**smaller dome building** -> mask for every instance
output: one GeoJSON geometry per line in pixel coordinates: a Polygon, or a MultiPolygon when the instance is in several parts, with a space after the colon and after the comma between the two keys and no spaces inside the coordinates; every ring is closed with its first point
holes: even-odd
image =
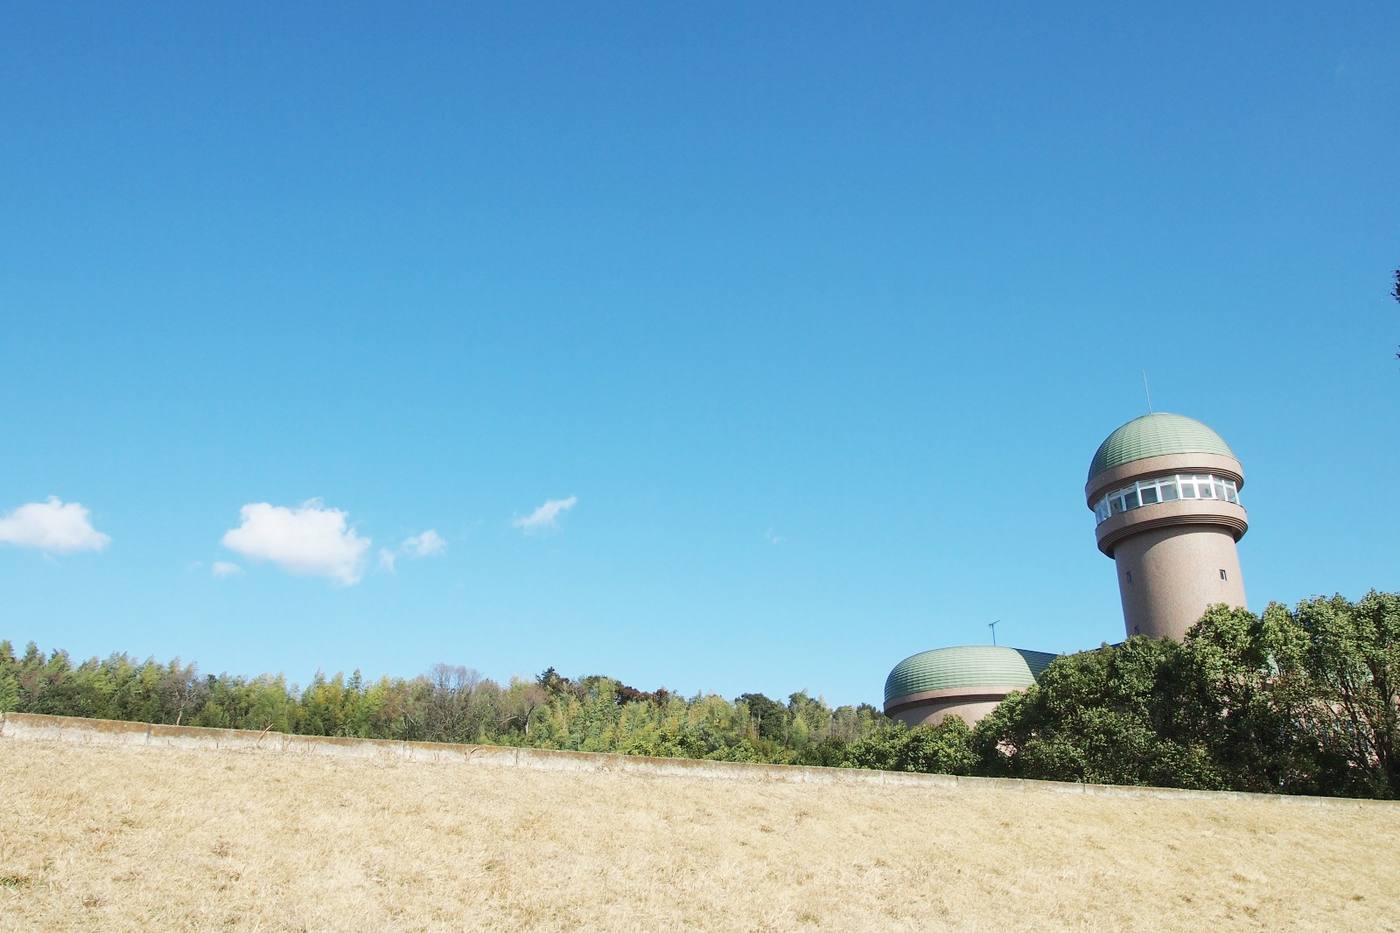
{"type": "Polygon", "coordinates": [[[884,713],[909,725],[937,724],[949,715],[957,715],[971,726],[992,711],[1008,694],[1032,686],[1043,671],[1057,655],[1002,646],[979,645],[940,648],[919,653],[900,661],[888,675],[885,685],[884,713]]]}

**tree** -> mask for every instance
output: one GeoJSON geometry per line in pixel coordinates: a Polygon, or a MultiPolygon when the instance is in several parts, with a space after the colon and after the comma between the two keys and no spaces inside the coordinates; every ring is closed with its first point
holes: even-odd
{"type": "Polygon", "coordinates": [[[887,721],[878,726],[873,733],[849,746],[842,762],[843,766],[892,771],[939,773],[962,775],[972,774],[978,762],[972,744],[972,732],[962,718],[951,714],[936,725],[920,725],[911,729],[896,721],[887,721]]]}
{"type": "MultiPolygon", "coordinates": [[[[504,697],[502,709],[503,715],[499,722],[500,727],[515,726],[528,738],[530,732],[530,724],[532,716],[546,702],[550,695],[547,689],[538,682],[528,682],[513,677],[504,697]]],[[[548,672],[553,673],[553,667],[548,672]]]]}
{"type": "Polygon", "coordinates": [[[429,740],[459,742],[468,741],[472,736],[473,699],[482,679],[478,671],[463,666],[438,663],[429,671],[427,704],[424,713],[425,732],[429,740]]]}
{"type": "Polygon", "coordinates": [[[564,692],[571,692],[575,690],[575,686],[572,681],[558,673],[552,665],[536,677],[536,683],[554,696],[564,692]]]}
{"type": "Polygon", "coordinates": [[[12,710],[18,706],[19,698],[18,661],[15,657],[11,643],[5,640],[0,640],[0,713],[12,710]]]}
{"type": "Polygon", "coordinates": [[[821,697],[814,699],[809,696],[805,689],[789,695],[788,709],[795,727],[801,722],[809,741],[822,741],[830,735],[832,714],[824,701],[821,697]]]}
{"type": "Polygon", "coordinates": [[[1313,691],[1308,724],[1333,770],[1330,791],[1368,796],[1400,797],[1400,594],[1371,592],[1354,604],[1340,596],[1304,600],[1293,615],[1307,639],[1300,663],[1313,691]]]}
{"type": "Polygon", "coordinates": [[[1218,789],[1226,785],[1203,743],[1180,712],[1186,701],[1182,672],[1184,648],[1175,642],[1138,636],[1118,645],[1058,658],[1044,671],[1037,685],[1010,696],[977,725],[973,740],[983,769],[992,774],[1094,783],[1133,784],[1218,789]]]}
{"type": "Polygon", "coordinates": [[[759,738],[777,742],[786,742],[789,729],[789,721],[788,708],[760,693],[746,693],[738,696],[737,701],[746,705],[749,715],[756,725],[757,734],[759,738]]]}
{"type": "Polygon", "coordinates": [[[1187,633],[1179,666],[1176,729],[1205,749],[1225,784],[1233,789],[1260,792],[1317,792],[1317,744],[1302,725],[1310,693],[1298,665],[1306,638],[1283,606],[1274,603],[1261,615],[1223,605],[1210,607],[1199,622],[1187,633]]]}
{"type": "Polygon", "coordinates": [[[1143,638],[1057,659],[1027,692],[1012,695],[976,727],[974,743],[983,772],[1033,778],[1276,792],[1400,797],[1400,595],[1372,592],[1355,604],[1341,597],[1304,599],[1293,612],[1273,603],[1260,615],[1222,605],[1211,607],[1181,643],[1143,638]]]}

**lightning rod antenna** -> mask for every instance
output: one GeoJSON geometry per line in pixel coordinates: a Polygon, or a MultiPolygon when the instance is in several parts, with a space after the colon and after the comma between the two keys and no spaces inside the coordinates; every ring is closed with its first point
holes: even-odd
{"type": "Polygon", "coordinates": [[[1151,398],[1147,374],[1145,368],[1142,372],[1142,375],[1148,410],[1149,414],[1153,412],[1153,408],[1151,398]]]}

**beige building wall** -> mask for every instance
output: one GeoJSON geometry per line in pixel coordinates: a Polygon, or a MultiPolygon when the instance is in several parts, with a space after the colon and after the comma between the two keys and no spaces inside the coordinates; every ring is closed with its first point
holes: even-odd
{"type": "Polygon", "coordinates": [[[990,713],[1010,693],[1025,687],[1008,687],[1002,688],[961,688],[931,692],[927,694],[916,694],[908,698],[898,698],[886,706],[885,714],[912,727],[922,725],[937,725],[951,715],[960,716],[970,727],[990,713]]]}
{"type": "Polygon", "coordinates": [[[950,715],[960,716],[969,726],[974,725],[982,718],[994,710],[1002,698],[973,701],[954,701],[936,702],[909,707],[893,714],[894,718],[912,727],[925,724],[937,725],[950,715]]]}
{"type": "Polygon", "coordinates": [[[1201,617],[1205,608],[1218,602],[1244,608],[1246,601],[1235,538],[1227,528],[1208,525],[1178,525],[1145,530],[1119,540],[1113,549],[1127,634],[1183,640],[1187,630],[1201,617]]]}

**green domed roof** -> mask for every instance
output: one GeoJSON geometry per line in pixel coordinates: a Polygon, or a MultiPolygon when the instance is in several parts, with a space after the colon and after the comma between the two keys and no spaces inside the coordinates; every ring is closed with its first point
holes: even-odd
{"type": "Polygon", "coordinates": [[[966,687],[993,686],[1029,687],[1056,656],[1050,653],[1021,650],[1003,646],[982,645],[939,648],[919,653],[903,660],[888,675],[885,686],[885,704],[895,698],[928,691],[966,687]]]}
{"type": "Polygon", "coordinates": [[[1102,472],[1127,463],[1151,457],[1182,453],[1209,453],[1235,458],[1234,453],[1219,434],[1201,422],[1181,415],[1166,413],[1153,413],[1132,420],[1113,431],[1100,445],[1091,462],[1089,470],[1089,481],[1102,472]]]}

